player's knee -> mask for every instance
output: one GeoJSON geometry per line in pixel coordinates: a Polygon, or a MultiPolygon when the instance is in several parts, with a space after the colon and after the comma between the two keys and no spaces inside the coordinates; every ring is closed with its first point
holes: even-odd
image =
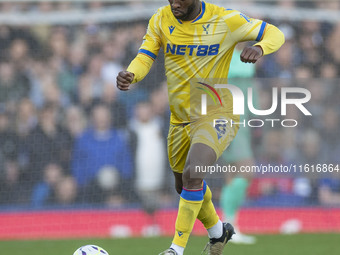
{"type": "Polygon", "coordinates": [[[201,178],[197,178],[195,175],[195,178],[191,178],[190,175],[190,170],[189,172],[187,168],[184,172],[182,177],[183,185],[184,188],[187,189],[191,190],[192,189],[198,189],[202,188],[202,183],[203,179],[201,178]]]}
{"type": "Polygon", "coordinates": [[[202,187],[202,181],[204,180],[200,179],[191,179],[184,182],[183,188],[184,187],[186,189],[190,190],[194,190],[201,189],[202,187]]]}

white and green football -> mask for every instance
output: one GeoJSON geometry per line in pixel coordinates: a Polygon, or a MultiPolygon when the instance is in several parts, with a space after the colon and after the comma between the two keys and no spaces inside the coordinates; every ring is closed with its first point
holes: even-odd
{"type": "Polygon", "coordinates": [[[73,255],[109,255],[107,251],[106,251],[102,248],[96,245],[86,245],[79,248],[75,251],[73,255]]]}

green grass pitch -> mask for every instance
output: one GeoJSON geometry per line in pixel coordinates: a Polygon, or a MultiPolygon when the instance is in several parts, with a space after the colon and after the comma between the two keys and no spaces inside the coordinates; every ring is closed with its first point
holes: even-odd
{"type": "MultiPolygon", "coordinates": [[[[161,237],[163,238],[146,238],[112,239],[94,239],[72,240],[50,240],[28,241],[0,241],[0,254],[22,255],[72,255],[75,250],[79,247],[86,244],[95,244],[100,246],[107,250],[110,255],[156,255],[167,248],[171,242],[171,238],[161,237]]],[[[263,235],[257,236],[258,243],[254,245],[238,245],[230,243],[225,249],[224,254],[239,255],[340,255],[340,234],[299,234],[295,235],[263,235]]],[[[191,237],[187,248],[185,252],[186,255],[199,255],[207,242],[207,238],[203,237],[191,237]]]]}

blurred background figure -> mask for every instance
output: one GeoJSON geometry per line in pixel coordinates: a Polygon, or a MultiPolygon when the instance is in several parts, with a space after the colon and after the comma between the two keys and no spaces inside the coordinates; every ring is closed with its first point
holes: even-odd
{"type": "Polygon", "coordinates": [[[44,166],[51,162],[56,162],[66,169],[69,169],[70,159],[70,154],[72,147],[67,134],[59,125],[58,118],[58,109],[53,105],[46,105],[39,111],[39,123],[29,135],[27,139],[27,149],[29,160],[29,172],[27,175],[31,183],[32,187],[37,183],[43,180],[43,170],[44,166]]]}
{"type": "Polygon", "coordinates": [[[87,126],[87,119],[83,109],[78,106],[74,105],[75,106],[68,107],[65,114],[64,125],[64,127],[70,135],[70,139],[73,141],[78,137],[82,135],[87,126]]]}
{"type": "Polygon", "coordinates": [[[16,160],[18,153],[19,148],[18,147],[18,138],[11,128],[11,121],[10,116],[4,109],[0,109],[0,158],[2,159],[0,162],[4,162],[6,159],[15,160],[16,160]]]}
{"type": "Polygon", "coordinates": [[[20,100],[28,96],[30,90],[30,86],[26,77],[19,72],[21,71],[17,69],[12,62],[2,62],[0,65],[0,104],[6,105],[8,111],[10,111],[14,113],[15,109],[15,104],[20,100]]]}
{"type": "Polygon", "coordinates": [[[27,186],[23,185],[24,184],[20,170],[18,165],[15,161],[8,159],[6,160],[2,159],[2,171],[0,179],[0,205],[21,205],[26,204],[29,195],[28,191],[27,186]]]}
{"type": "Polygon", "coordinates": [[[323,178],[320,179],[318,194],[318,199],[321,205],[329,207],[338,207],[340,204],[340,178],[339,174],[335,171],[334,171],[330,174],[329,174],[323,178]]]}
{"type": "MultiPolygon", "coordinates": [[[[83,202],[104,202],[105,198],[102,194],[97,182],[97,177],[100,169],[106,166],[110,166],[116,168],[119,173],[120,184],[125,190],[133,190],[131,186],[132,184],[133,168],[133,159],[131,155],[131,149],[123,133],[119,130],[112,128],[111,115],[108,107],[102,104],[94,106],[92,111],[91,122],[92,125],[80,136],[76,138],[72,161],[72,173],[81,191],[80,195],[83,202]],[[93,194],[90,196],[87,194],[93,194]]],[[[121,193],[122,189],[115,190],[117,195],[122,195],[121,193]]],[[[122,194],[126,196],[130,195],[126,192],[122,194]]]]}
{"type": "MultiPolygon", "coordinates": [[[[325,156],[325,152],[322,148],[321,138],[319,134],[313,130],[307,130],[301,135],[301,146],[298,151],[296,157],[295,162],[301,165],[308,164],[313,165],[322,164],[327,161],[325,156]]],[[[311,174],[305,173],[301,173],[294,176],[293,190],[296,195],[301,199],[301,203],[310,204],[317,204],[317,185],[318,185],[316,177],[311,174]]]]}
{"type": "Polygon", "coordinates": [[[54,205],[56,201],[56,191],[58,183],[60,182],[64,175],[64,172],[60,165],[52,163],[48,163],[43,169],[43,180],[35,185],[33,188],[32,196],[31,201],[32,205],[36,207],[40,207],[46,205],[54,205]]]}
{"type": "Polygon", "coordinates": [[[340,145],[338,139],[337,133],[339,129],[340,121],[339,112],[334,106],[329,106],[324,109],[321,119],[321,124],[318,131],[321,137],[321,143],[322,151],[325,157],[324,162],[333,163],[340,163],[340,157],[339,159],[340,151],[340,145]]]}
{"type": "Polygon", "coordinates": [[[165,159],[165,146],[161,128],[160,123],[156,121],[155,115],[152,106],[149,102],[141,102],[136,105],[135,112],[135,118],[130,123],[131,130],[135,132],[137,138],[135,164],[136,164],[135,185],[140,200],[144,209],[151,214],[158,208],[162,200],[162,188],[165,181],[165,167],[164,163],[165,159]]]}
{"type": "Polygon", "coordinates": [[[60,181],[56,184],[55,197],[55,204],[61,206],[67,206],[72,207],[73,204],[77,203],[77,184],[75,180],[72,176],[66,175],[68,176],[63,176],[60,181]]]}
{"type": "Polygon", "coordinates": [[[105,83],[103,89],[103,93],[101,97],[101,102],[105,103],[109,108],[112,116],[112,123],[113,127],[118,128],[125,128],[127,125],[128,118],[127,114],[127,110],[125,104],[119,101],[118,88],[117,90],[116,86],[111,83],[105,83]],[[116,117],[119,116],[118,118],[116,117]]]}
{"type": "MultiPolygon", "coordinates": [[[[293,189],[293,177],[289,175],[276,175],[272,173],[265,174],[257,173],[254,177],[248,191],[252,198],[252,202],[249,204],[257,204],[261,206],[268,206],[272,205],[279,206],[286,206],[292,203],[299,203],[299,201],[294,200],[293,189]]],[[[258,155],[256,165],[271,166],[273,167],[282,165],[286,165],[290,163],[286,159],[283,154],[285,137],[283,136],[284,132],[279,128],[277,129],[272,129],[266,130],[266,133],[263,137],[263,142],[261,147],[262,151],[255,152],[258,155]]]]}

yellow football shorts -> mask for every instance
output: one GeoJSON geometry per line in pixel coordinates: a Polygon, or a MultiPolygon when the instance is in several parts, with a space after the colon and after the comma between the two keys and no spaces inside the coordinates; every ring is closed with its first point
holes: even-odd
{"type": "Polygon", "coordinates": [[[200,143],[206,144],[214,150],[218,159],[236,136],[239,126],[236,124],[231,125],[231,123],[239,123],[239,116],[222,113],[217,113],[203,117],[198,120],[191,123],[176,125],[170,125],[167,141],[168,141],[168,154],[170,165],[173,171],[182,174],[191,144],[200,143]]]}

